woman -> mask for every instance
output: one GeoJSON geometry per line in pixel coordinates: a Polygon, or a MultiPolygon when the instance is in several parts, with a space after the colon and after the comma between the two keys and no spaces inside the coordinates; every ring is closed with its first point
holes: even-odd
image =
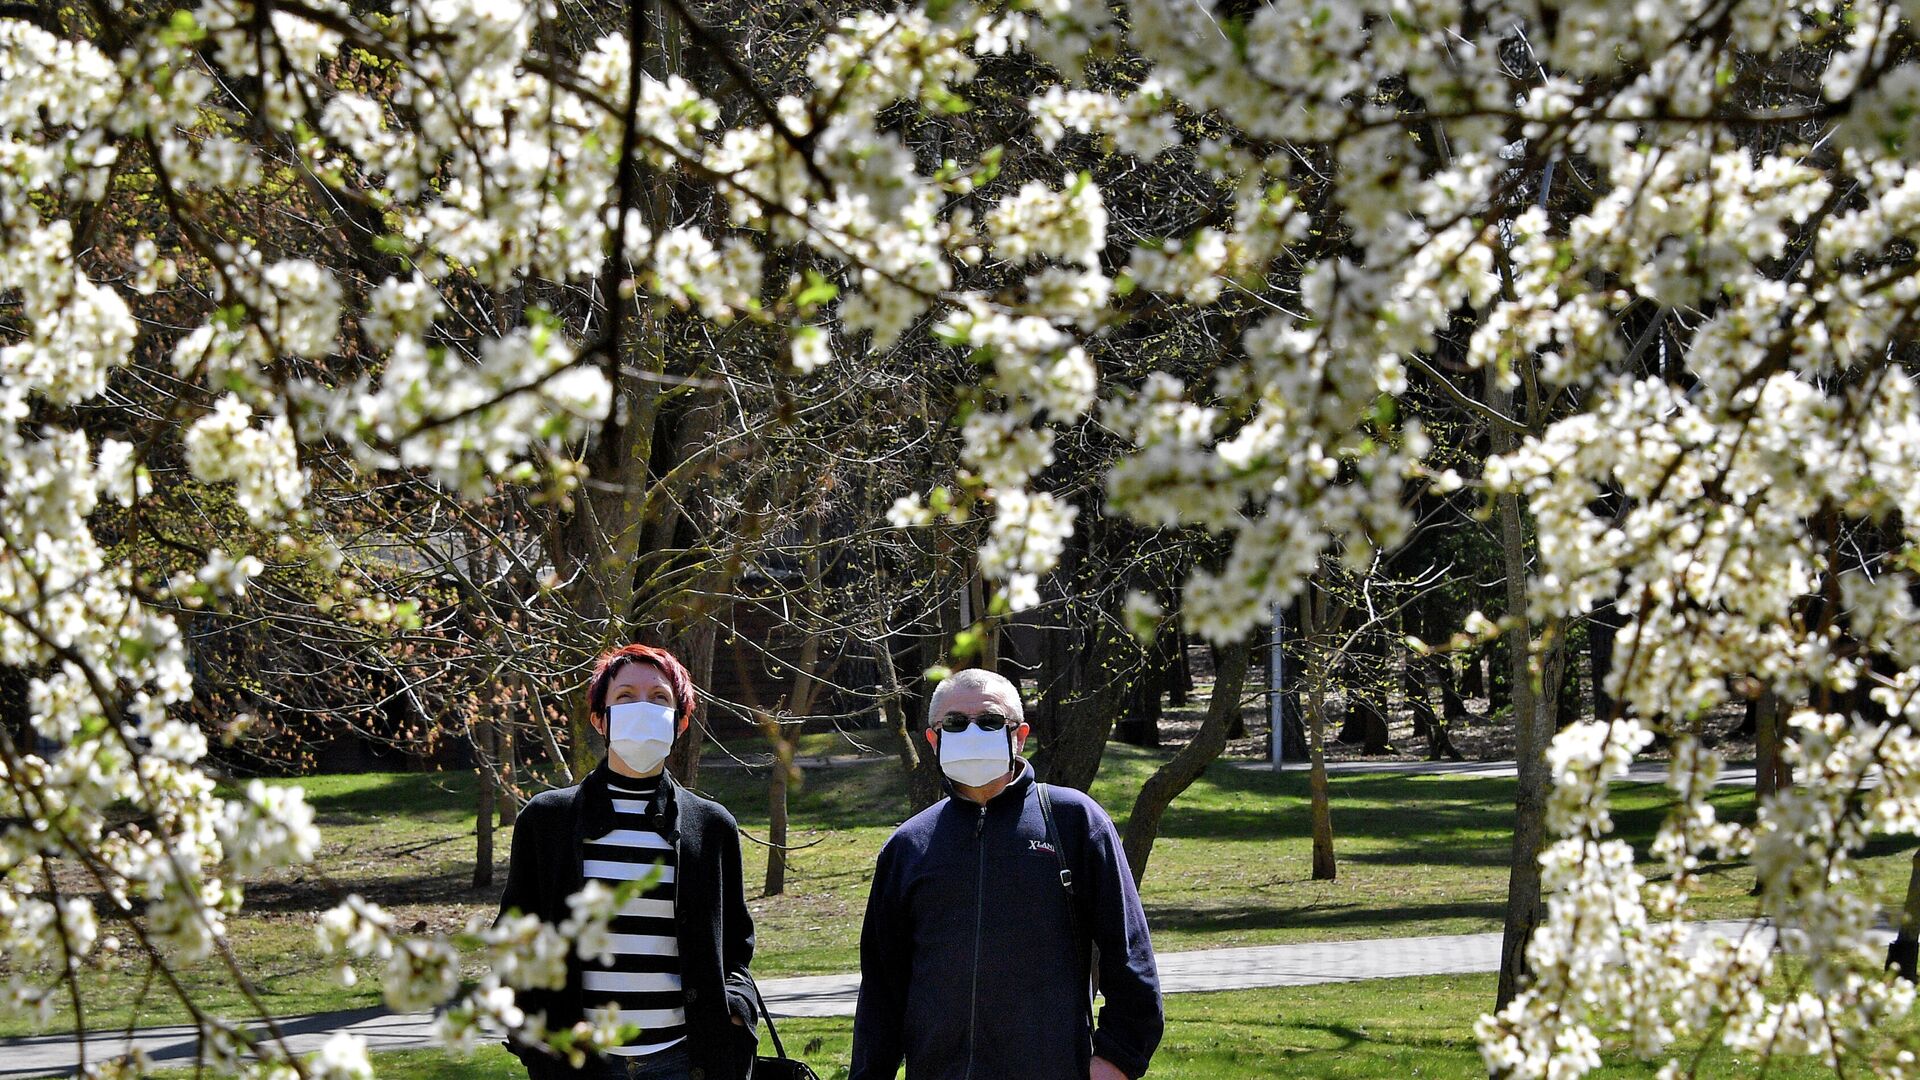
{"type": "Polygon", "coordinates": [[[520,811],[501,911],[518,910],[557,925],[569,917],[568,898],[591,879],[614,886],[661,869],[656,881],[624,904],[610,925],[613,955],[587,959],[570,955],[565,988],[522,992],[519,1004],[529,1016],[544,1012],[548,1030],[563,1030],[584,1018],[589,1008],[617,1007],[622,1022],[642,1028],[637,1038],[575,1069],[539,1048],[512,1045],[534,1080],[563,1077],[634,1080],[746,1080],[757,1044],[755,994],[748,968],[754,945],[753,926],[744,901],[737,823],[721,805],[681,788],[663,769],[674,740],[687,730],[696,703],[692,681],[683,665],[665,650],[632,644],[601,655],[588,685],[590,722],[608,741],[609,755],[577,786],[543,792],[520,811]]]}

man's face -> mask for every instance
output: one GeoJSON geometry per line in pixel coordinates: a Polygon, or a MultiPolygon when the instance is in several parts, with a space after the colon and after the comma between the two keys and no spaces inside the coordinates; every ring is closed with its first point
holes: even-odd
{"type": "MultiPolygon", "coordinates": [[[[609,711],[613,706],[635,702],[650,702],[678,710],[671,685],[660,671],[650,663],[631,662],[618,669],[608,682],[606,702],[609,711]]],[[[607,735],[608,717],[603,714],[590,718],[594,728],[603,736],[607,735]]],[[[684,719],[678,724],[678,730],[685,731],[687,723],[684,719]]]]}
{"type": "MultiPolygon", "coordinates": [[[[1004,695],[988,689],[960,687],[946,693],[941,699],[939,713],[933,717],[925,734],[929,743],[937,753],[941,734],[939,725],[948,715],[959,713],[975,718],[984,711],[992,711],[1010,719],[1017,715],[1016,708],[1004,699],[1004,695]]],[[[1020,723],[1014,730],[1014,751],[1017,755],[1023,747],[1030,729],[1025,723],[1020,723]]]]}

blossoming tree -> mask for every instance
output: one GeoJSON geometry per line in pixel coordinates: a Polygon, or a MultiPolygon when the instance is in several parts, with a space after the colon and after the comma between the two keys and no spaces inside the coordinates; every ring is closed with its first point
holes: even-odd
{"type": "MultiPolygon", "coordinates": [[[[967,512],[990,520],[976,558],[1009,612],[1030,606],[1077,523],[1044,482],[1057,428],[1093,415],[1135,447],[1108,475],[1107,506],[1147,525],[1200,528],[1230,540],[1230,555],[1186,581],[1183,617],[1215,639],[1245,636],[1332,551],[1358,565],[1406,530],[1405,487],[1476,484],[1534,522],[1538,552],[1517,633],[1612,602],[1621,618],[1609,691],[1620,709],[1528,755],[1554,779],[1539,873],[1546,895],[1515,996],[1480,1028],[1488,1067],[1506,1075],[1581,1075],[1608,1039],[1651,1057],[1707,1042],[1902,1072],[1913,1058],[1887,1021],[1911,1008],[1911,988],[1878,973],[1867,939],[1876,900],[1853,880],[1852,858],[1873,835],[1920,830],[1920,745],[1909,725],[1920,677],[1911,533],[1920,504],[1920,398],[1910,369],[1920,72],[1900,4],[1692,0],[1639,4],[1370,0],[1144,4],[944,2],[848,17],[807,54],[805,87],[731,117],[684,80],[647,75],[644,6],[623,29],[574,46],[549,6],[508,0],[403,0],[385,11],[317,0],[210,0],[183,10],[106,3],[0,17],[0,417],[0,664],[29,672],[32,742],[0,740],[0,839],[5,951],[60,974],[8,980],[8,1008],[85,1015],[78,972],[97,949],[140,949],[160,974],[221,949],[250,872],[312,857],[313,817],[293,788],[214,797],[202,733],[173,714],[195,692],[168,597],[238,595],[261,566],[214,551],[172,579],[145,580],[108,555],[96,522],[181,476],[227,489],[247,524],[324,569],[328,545],[293,539],[319,456],[416,475],[473,498],[506,483],[576,484],[572,449],[608,409],[630,295],[781,333],[785,371],[803,384],[835,360],[931,340],[978,363],[981,403],[963,417],[956,494],[900,499],[897,525],[967,512]],[[1088,174],[1000,181],[1001,151],[929,153],[909,121],[963,110],[981,60],[1024,52],[1053,70],[1025,104],[1040,147],[1087,136],[1139,161],[1184,154],[1213,211],[1162,236],[1114,236],[1104,189],[1088,174]],[[1749,683],[1798,703],[1788,747],[1798,777],[1748,825],[1719,821],[1704,797],[1717,765],[1684,722],[1749,683]],[[1489,381],[1481,404],[1515,440],[1476,477],[1428,467],[1426,436],[1382,403],[1451,366],[1489,381]],[[1158,371],[1100,401],[1095,349],[1142,309],[1220,319],[1231,359],[1207,382],[1158,371]],[[1655,847],[1669,874],[1649,884],[1610,830],[1605,788],[1653,728],[1674,731],[1675,811],[1655,847]],[[371,252],[351,275],[248,234],[231,212],[306,190],[371,252]],[[1694,940],[1689,897],[1703,859],[1752,858],[1771,933],[1694,940]],[[528,302],[475,326],[468,297],[508,295],[538,281],[592,290],[606,317],[584,324],[528,302]],[[663,221],[642,204],[660,176],[707,191],[726,212],[714,228],[663,221]],[[138,350],[159,348],[173,369],[159,408],[129,417],[114,382],[138,350]],[[187,327],[142,326],[143,296],[184,280],[205,299],[187,327]],[[98,208],[131,186],[148,207],[127,235],[101,236],[98,208]],[[840,287],[766,279],[769,253],[802,255],[840,287]]],[[[606,896],[586,895],[566,936],[521,918],[449,939],[407,937],[358,900],[326,916],[321,937],[349,963],[375,959],[396,1008],[449,1002],[442,1033],[467,1045],[485,1020],[543,1038],[512,1005],[511,988],[554,979],[565,948],[597,949],[606,896]],[[462,981],[458,946],[483,950],[490,976],[462,981]]],[[[355,1077],[370,1067],[350,1041],[304,1062],[198,1009],[217,1071],[355,1077]]],[[[606,1030],[551,1034],[575,1051],[606,1030]]]]}

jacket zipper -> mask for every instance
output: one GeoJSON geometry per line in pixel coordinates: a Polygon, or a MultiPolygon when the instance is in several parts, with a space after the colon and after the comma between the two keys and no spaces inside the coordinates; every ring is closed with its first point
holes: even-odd
{"type": "Polygon", "coordinates": [[[978,987],[984,901],[984,827],[988,806],[981,804],[976,824],[977,869],[976,878],[976,916],[974,932],[972,978],[972,990],[970,994],[966,1077],[971,1080],[974,1064],[977,1025],[978,987]]]}

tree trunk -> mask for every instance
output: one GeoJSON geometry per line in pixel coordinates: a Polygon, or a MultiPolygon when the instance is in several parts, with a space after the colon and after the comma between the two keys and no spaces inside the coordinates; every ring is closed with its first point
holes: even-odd
{"type": "MultiPolygon", "coordinates": [[[[668,768],[676,780],[687,787],[697,784],[699,764],[712,705],[703,695],[688,729],[677,741],[668,757],[668,768]]],[[[717,636],[716,615],[701,620],[688,636],[686,648],[679,655],[696,687],[711,687],[717,636]]]]}
{"type": "Polygon", "coordinates": [[[1107,619],[1045,632],[1049,640],[1042,669],[1041,705],[1036,716],[1040,748],[1034,759],[1041,780],[1084,791],[1094,779],[1126,692],[1125,678],[1119,675],[1137,666],[1140,650],[1131,636],[1107,619]]]}
{"type": "Polygon", "coordinates": [[[501,827],[512,828],[517,822],[518,797],[515,792],[517,761],[514,728],[512,723],[500,725],[499,734],[499,748],[500,774],[503,779],[499,810],[499,823],[501,827]]]}
{"type": "Polygon", "coordinates": [[[1325,702],[1324,691],[1310,692],[1309,759],[1310,812],[1312,831],[1312,879],[1328,881],[1336,880],[1337,874],[1330,809],[1330,795],[1324,754],[1325,702]]]}
{"type": "Polygon", "coordinates": [[[924,759],[931,756],[931,748],[919,740],[914,723],[908,714],[907,695],[899,681],[898,670],[893,658],[891,638],[883,626],[875,626],[871,645],[879,686],[875,705],[881,725],[896,739],[897,757],[908,780],[908,816],[930,805],[940,797],[937,785],[929,791],[923,790],[921,779],[927,771],[924,759]]]}
{"type": "Polygon", "coordinates": [[[1578,720],[1582,699],[1578,663],[1569,642],[1561,641],[1556,645],[1554,708],[1555,730],[1563,729],[1578,720]]]}
{"type": "Polygon", "coordinates": [[[1438,681],[1442,704],[1442,718],[1451,727],[1466,723],[1470,717],[1458,679],[1455,665],[1450,658],[1436,658],[1432,671],[1433,677],[1438,681]]]}
{"type": "Polygon", "coordinates": [[[1461,696],[1468,698],[1479,699],[1488,697],[1487,686],[1484,671],[1484,649],[1476,648],[1465,650],[1459,687],[1461,696]]]}
{"type": "Polygon", "coordinates": [[[1916,850],[1912,858],[1909,882],[1898,929],[1895,937],[1888,947],[1886,966],[1895,970],[1898,976],[1910,982],[1920,981],[1920,935],[1920,850],[1916,850]]]}
{"type": "Polygon", "coordinates": [[[1402,673],[1403,693],[1408,703],[1413,723],[1413,736],[1418,737],[1427,737],[1430,743],[1442,729],[1442,720],[1432,707],[1429,689],[1422,674],[1423,657],[1411,655],[1404,658],[1402,673]]]}
{"type": "Polygon", "coordinates": [[[788,824],[788,796],[791,767],[788,761],[776,756],[769,785],[768,855],[763,896],[783,895],[787,866],[788,824]]]}
{"type": "MultiPolygon", "coordinates": [[[[1310,816],[1312,835],[1311,871],[1313,880],[1335,881],[1337,873],[1330,809],[1330,795],[1324,756],[1327,672],[1323,669],[1310,678],[1308,693],[1308,737],[1310,816]]],[[[1324,610],[1316,611],[1315,595],[1324,596],[1316,585],[1310,583],[1299,604],[1302,634],[1310,642],[1323,642],[1327,620],[1324,610]]]]}
{"type": "Polygon", "coordinates": [[[1512,714],[1514,705],[1513,680],[1513,661],[1511,645],[1507,637],[1503,637],[1491,642],[1486,646],[1486,693],[1489,703],[1489,717],[1504,713],[1512,714]]]}
{"type": "Polygon", "coordinates": [[[478,889],[490,887],[493,881],[494,847],[493,838],[497,778],[496,764],[491,758],[488,745],[492,741],[492,724],[485,720],[475,720],[474,742],[478,750],[478,802],[476,818],[476,857],[471,887],[478,889]]]}
{"type": "MultiPolygon", "coordinates": [[[[1536,708],[1530,668],[1531,629],[1527,621],[1527,557],[1521,507],[1516,494],[1507,491],[1495,498],[1505,575],[1506,610],[1517,622],[1501,639],[1508,661],[1508,677],[1517,735],[1518,775],[1510,872],[1496,1005],[1503,1008],[1522,987],[1527,977],[1525,950],[1543,915],[1539,861],[1549,783],[1546,752],[1554,732],[1549,711],[1536,708]]],[[[1500,386],[1496,372],[1487,371],[1488,404],[1503,415],[1511,410],[1512,394],[1500,386]]],[[[1508,453],[1518,445],[1514,434],[1496,426],[1492,435],[1494,453],[1508,453]]]]}
{"type": "MultiPolygon", "coordinates": [[[[1176,622],[1164,631],[1160,640],[1164,642],[1167,702],[1170,707],[1185,707],[1194,688],[1193,679],[1187,657],[1187,633],[1176,622]]],[[[1244,737],[1244,726],[1237,737],[1229,727],[1229,738],[1244,737]]]]}
{"type": "Polygon", "coordinates": [[[1386,707],[1390,692],[1391,675],[1385,652],[1384,635],[1370,626],[1356,633],[1349,651],[1349,675],[1347,682],[1345,722],[1334,741],[1347,745],[1360,744],[1364,755],[1376,755],[1392,752],[1386,707]]]}
{"type": "Polygon", "coordinates": [[[1212,697],[1200,728],[1189,743],[1150,776],[1137,796],[1125,830],[1124,847],[1136,885],[1143,879],[1163,814],[1172,801],[1188,788],[1225,749],[1230,718],[1239,714],[1251,653],[1251,643],[1245,640],[1214,649],[1216,673],[1212,697]]]}
{"type": "MultiPolygon", "coordinates": [[[[794,724],[793,728],[764,715],[761,722],[772,746],[774,758],[769,784],[768,850],[764,896],[783,895],[788,861],[788,807],[790,786],[799,779],[795,761],[795,736],[803,727],[805,717],[810,716],[821,686],[823,635],[818,632],[808,632],[795,665],[793,685],[782,711],[794,724]]],[[[809,546],[805,601],[811,609],[820,603],[823,569],[819,554],[820,529],[817,517],[810,522],[807,535],[809,546]]]]}
{"type": "Polygon", "coordinates": [[[1149,662],[1138,672],[1128,688],[1124,714],[1115,726],[1113,737],[1130,745],[1155,749],[1161,745],[1159,726],[1161,715],[1161,667],[1150,657],[1149,662]]]}
{"type": "Polygon", "coordinates": [[[1615,703],[1607,689],[1607,684],[1612,668],[1614,642],[1620,623],[1618,610],[1610,599],[1595,608],[1588,621],[1588,634],[1591,694],[1595,719],[1614,720],[1615,703]]]}
{"type": "Polygon", "coordinates": [[[1755,702],[1756,735],[1756,799],[1763,800],[1792,784],[1791,770],[1782,753],[1783,730],[1779,696],[1769,687],[1755,702]]]}

